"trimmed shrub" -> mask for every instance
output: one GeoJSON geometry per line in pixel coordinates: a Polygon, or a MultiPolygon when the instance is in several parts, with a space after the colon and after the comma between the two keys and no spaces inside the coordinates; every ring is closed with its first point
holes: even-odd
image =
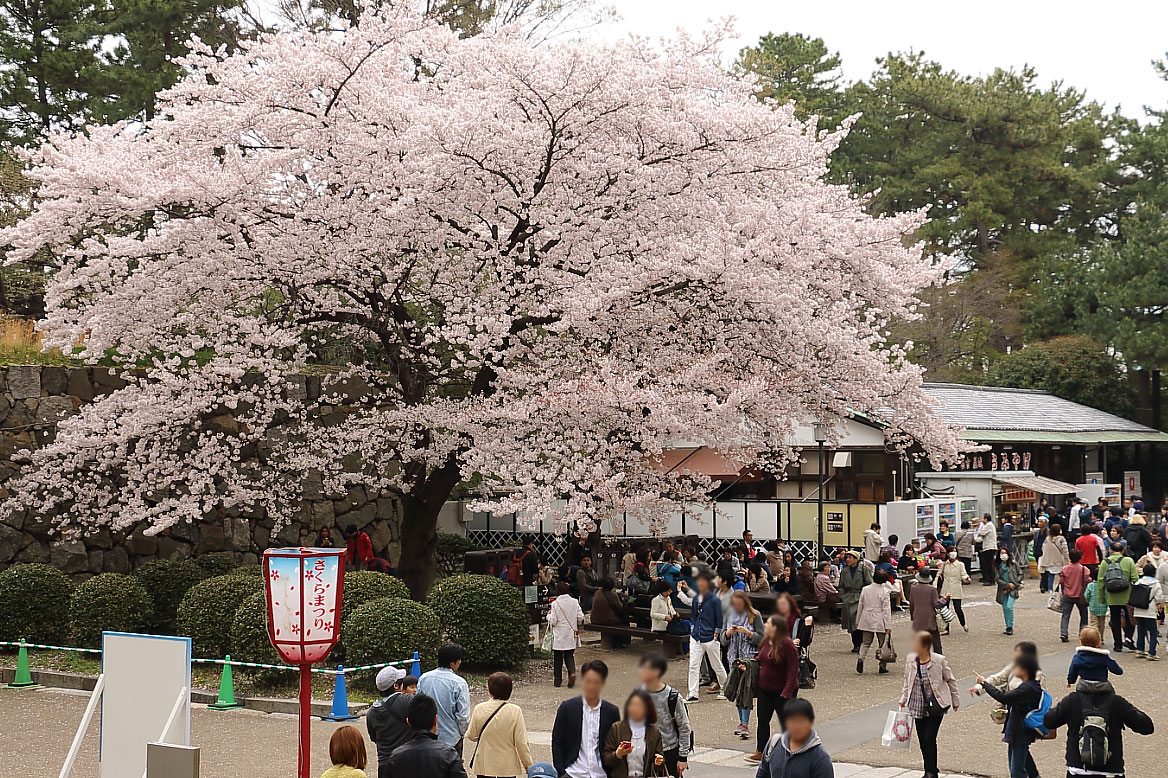
{"type": "Polygon", "coordinates": [[[261,565],[257,564],[252,564],[248,565],[240,565],[224,574],[256,577],[262,579],[263,575],[263,569],[261,565]]]}
{"type": "Polygon", "coordinates": [[[153,614],[147,629],[156,634],[174,635],[177,610],[182,600],[190,588],[207,577],[202,568],[191,560],[180,560],[160,559],[146,562],[133,573],[151,596],[154,605],[153,614]]]}
{"type": "Polygon", "coordinates": [[[263,584],[259,578],[245,575],[224,575],[204,580],[192,587],[183,599],[178,609],[176,623],[178,634],[192,637],[192,654],[199,658],[220,658],[230,651],[231,636],[236,612],[244,600],[257,592],[263,592],[263,584]]]}
{"type": "Polygon", "coordinates": [[[523,662],[528,654],[530,627],[530,615],[519,589],[495,577],[482,575],[458,575],[437,581],[426,602],[439,618],[448,641],[459,643],[466,650],[466,663],[484,667],[512,667],[523,662]]]}
{"type": "Polygon", "coordinates": [[[139,632],[144,630],[152,616],[153,607],[151,598],[140,581],[134,576],[117,573],[102,573],[87,580],[78,586],[72,594],[70,610],[71,628],[71,639],[77,647],[100,647],[102,631],[139,632]]]}
{"type": "Polygon", "coordinates": [[[346,647],[346,659],[348,664],[359,665],[398,660],[411,657],[414,651],[419,652],[423,667],[433,667],[441,638],[441,628],[438,618],[430,608],[412,600],[392,597],[369,601],[342,618],[342,639],[346,647]]]}
{"type": "Polygon", "coordinates": [[[0,641],[17,641],[23,639],[29,642],[62,645],[69,637],[69,610],[73,585],[66,575],[56,568],[46,564],[33,563],[14,565],[0,573],[0,641]]]}
{"type": "Polygon", "coordinates": [[[354,571],[345,573],[342,594],[342,618],[367,602],[388,597],[410,599],[409,590],[401,580],[385,573],[365,570],[367,571],[354,571]]]}
{"type": "Polygon", "coordinates": [[[195,557],[194,561],[204,572],[206,578],[216,577],[228,574],[236,570],[238,566],[234,559],[230,555],[222,554],[211,554],[202,556],[195,557]]]}
{"type": "Polygon", "coordinates": [[[240,661],[274,664],[283,664],[282,660],[271,643],[267,631],[267,615],[266,592],[260,591],[248,596],[236,610],[231,632],[230,652],[233,659],[240,661]]]}

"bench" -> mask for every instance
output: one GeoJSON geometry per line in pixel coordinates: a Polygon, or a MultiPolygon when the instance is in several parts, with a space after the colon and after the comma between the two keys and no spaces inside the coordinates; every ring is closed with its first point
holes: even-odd
{"type": "Polygon", "coordinates": [[[612,636],[624,636],[641,638],[648,642],[660,640],[663,645],[665,657],[672,659],[681,656],[689,642],[689,635],[676,635],[658,632],[636,627],[607,625],[583,624],[580,630],[596,632],[601,635],[601,645],[606,648],[613,648],[612,636]]]}

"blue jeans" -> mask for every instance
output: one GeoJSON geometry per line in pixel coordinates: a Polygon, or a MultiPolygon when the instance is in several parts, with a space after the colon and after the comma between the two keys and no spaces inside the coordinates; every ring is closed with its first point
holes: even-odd
{"type": "Polygon", "coordinates": [[[1145,638],[1147,641],[1147,654],[1155,656],[1158,638],[1158,624],[1156,618],[1136,618],[1137,636],[1136,646],[1138,651],[1143,652],[1145,649],[1145,638]]]}
{"type": "Polygon", "coordinates": [[[750,717],[752,710],[751,708],[738,708],[738,714],[740,723],[744,725],[749,725],[750,717]]]}
{"type": "Polygon", "coordinates": [[[1010,778],[1039,778],[1039,773],[1030,752],[1030,743],[1022,744],[1009,743],[1008,748],[1008,761],[1010,778]]]}
{"type": "Polygon", "coordinates": [[[1012,629],[1014,625],[1014,614],[1015,598],[1007,594],[1002,601],[1002,609],[1005,625],[1008,629],[1012,629]]]}
{"type": "Polygon", "coordinates": [[[1074,610],[1078,609],[1079,613],[1080,631],[1087,625],[1088,621],[1087,616],[1088,612],[1086,603],[1081,601],[1077,598],[1072,598],[1062,595],[1061,605],[1062,611],[1061,615],[1060,634],[1061,637],[1068,637],[1071,617],[1074,610]]]}

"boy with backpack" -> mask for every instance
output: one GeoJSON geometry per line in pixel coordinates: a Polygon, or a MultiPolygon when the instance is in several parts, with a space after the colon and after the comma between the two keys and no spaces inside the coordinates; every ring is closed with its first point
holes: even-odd
{"type": "Polygon", "coordinates": [[[1084,590],[1084,597],[1087,602],[1090,624],[1101,635],[1106,631],[1106,618],[1108,611],[1101,582],[1093,579],[1084,590]]]}
{"type": "Polygon", "coordinates": [[[693,745],[693,735],[686,705],[679,691],[664,683],[662,679],[668,667],[668,662],[664,655],[655,652],[646,654],[639,660],[638,673],[642,687],[653,699],[657,714],[656,725],[662,738],[667,775],[679,778],[687,768],[688,755],[693,745]]]}
{"type": "Polygon", "coordinates": [[[1137,631],[1136,649],[1138,658],[1146,656],[1149,661],[1158,661],[1156,650],[1158,636],[1158,615],[1164,595],[1161,584],[1157,579],[1157,568],[1151,563],[1144,565],[1141,576],[1132,589],[1130,600],[1137,631]],[[1148,649],[1145,655],[1145,641],[1148,649]]]}
{"type": "Polygon", "coordinates": [[[1128,610],[1132,587],[1139,577],[1134,560],[1124,555],[1125,545],[1123,541],[1119,541],[1113,545],[1111,553],[1100,565],[1097,578],[1102,584],[1104,598],[1110,612],[1110,623],[1113,639],[1113,650],[1118,653],[1123,651],[1126,644],[1129,648],[1134,649],[1134,626],[1130,621],[1128,610]]]}
{"type": "Polygon", "coordinates": [[[1043,717],[1043,723],[1050,731],[1067,725],[1067,744],[1065,757],[1068,775],[1125,778],[1123,753],[1122,733],[1125,728],[1142,735],[1151,735],[1154,731],[1154,725],[1150,717],[1116,694],[1110,682],[1080,681],[1076,690],[1065,697],[1043,717]]]}
{"type": "Polygon", "coordinates": [[[1123,675],[1123,669],[1111,656],[1107,650],[1101,648],[1102,635],[1095,627],[1086,627],[1080,631],[1080,645],[1077,649],[1068,669],[1067,685],[1072,688],[1079,679],[1094,681],[1107,681],[1109,672],[1116,675],[1123,675]]]}

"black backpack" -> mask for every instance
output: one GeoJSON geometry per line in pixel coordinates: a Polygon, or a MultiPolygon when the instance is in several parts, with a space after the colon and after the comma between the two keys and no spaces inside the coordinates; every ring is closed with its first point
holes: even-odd
{"type": "Polygon", "coordinates": [[[1114,695],[1110,693],[1100,705],[1093,706],[1088,705],[1084,696],[1082,725],[1080,729],[1078,745],[1080,758],[1084,768],[1100,771],[1104,770],[1110,758],[1108,726],[1111,705],[1114,695]]]}
{"type": "Polygon", "coordinates": [[[1122,565],[1123,557],[1113,560],[1108,560],[1108,564],[1103,576],[1103,584],[1106,591],[1110,593],[1122,593],[1126,591],[1132,586],[1126,570],[1124,570],[1122,565]]]}
{"type": "Polygon", "coordinates": [[[1145,583],[1138,583],[1133,586],[1129,599],[1129,603],[1133,608],[1144,609],[1148,608],[1151,603],[1151,586],[1145,583]]]}

